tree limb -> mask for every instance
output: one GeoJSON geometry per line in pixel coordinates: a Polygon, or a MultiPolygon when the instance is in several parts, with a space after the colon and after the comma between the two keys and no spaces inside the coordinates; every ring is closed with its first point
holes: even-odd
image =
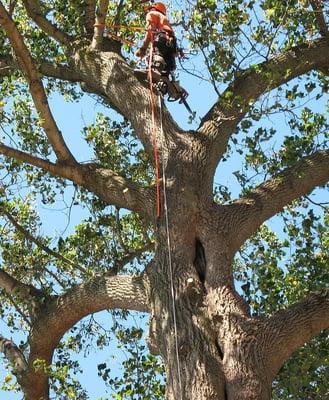
{"type": "Polygon", "coordinates": [[[9,295],[18,295],[24,300],[30,302],[32,299],[33,301],[42,294],[42,292],[33,286],[25,284],[19,281],[10,275],[4,270],[0,269],[0,287],[9,295]]]}
{"type": "Polygon", "coordinates": [[[47,160],[42,159],[25,152],[21,151],[0,143],[0,154],[1,154],[19,161],[35,166],[44,170],[50,173],[54,176],[56,176],[69,179],[74,183],[78,184],[82,183],[78,165],[77,163],[75,166],[69,166],[60,164],[56,164],[51,162],[47,160]]]}
{"type": "Polygon", "coordinates": [[[8,10],[9,15],[12,16],[13,13],[16,6],[17,0],[10,0],[8,10]]]}
{"type": "Polygon", "coordinates": [[[44,170],[55,176],[67,179],[80,186],[98,195],[104,202],[123,208],[138,212],[148,219],[152,218],[154,210],[153,206],[155,193],[153,189],[142,188],[137,184],[117,174],[113,171],[107,169],[101,168],[94,164],[89,164],[82,165],[78,164],[72,165],[55,164],[47,160],[42,159],[0,143],[0,153],[6,156],[25,163],[35,166],[44,170]]]}
{"type": "Polygon", "coordinates": [[[61,162],[73,164],[76,162],[73,156],[67,147],[50,110],[46,94],[42,82],[34,65],[34,61],[31,56],[24,42],[22,37],[11,18],[0,1],[0,22],[8,37],[17,56],[20,65],[29,83],[30,90],[35,106],[41,117],[41,123],[54,150],[58,158],[61,162]]]}
{"type": "Polygon", "coordinates": [[[67,45],[72,42],[72,38],[67,34],[59,29],[48,20],[43,14],[38,0],[22,0],[28,14],[39,27],[46,33],[57,41],[63,44],[67,45]]]}
{"type": "Polygon", "coordinates": [[[141,248],[135,250],[127,253],[123,258],[117,261],[115,266],[111,270],[114,274],[122,270],[123,267],[127,264],[132,261],[136,258],[140,256],[147,251],[155,250],[154,249],[154,244],[150,242],[141,248]]]}
{"type": "Polygon", "coordinates": [[[84,9],[85,11],[83,17],[83,22],[86,32],[88,35],[92,35],[94,30],[95,16],[96,5],[96,1],[94,0],[85,0],[84,3],[84,9]]]}
{"type": "Polygon", "coordinates": [[[22,375],[27,369],[27,363],[23,353],[22,352],[14,342],[10,340],[5,338],[1,335],[0,336],[0,352],[4,353],[5,356],[9,362],[13,365],[14,371],[13,371],[15,375],[22,375]]]}
{"type": "Polygon", "coordinates": [[[124,308],[138,311],[147,312],[149,305],[147,291],[147,282],[145,277],[137,276],[112,276],[110,272],[102,276],[95,277],[84,283],[73,288],[61,296],[52,299],[45,303],[43,308],[41,308],[38,317],[35,321],[29,338],[30,352],[29,360],[28,364],[29,368],[21,383],[27,398],[32,400],[42,398],[48,399],[49,385],[48,380],[48,376],[41,371],[35,371],[34,364],[36,360],[44,360],[47,365],[51,364],[53,353],[55,348],[66,331],[76,324],[83,317],[96,312],[108,309],[120,308],[124,308]]]}
{"type": "Polygon", "coordinates": [[[82,165],[84,172],[82,186],[86,188],[97,195],[103,200],[120,208],[125,208],[137,212],[149,220],[153,218],[154,214],[155,194],[154,188],[144,188],[132,181],[119,175],[113,171],[99,167],[98,165],[82,165]]]}
{"type": "Polygon", "coordinates": [[[205,135],[211,139],[209,154],[212,164],[212,170],[214,172],[218,162],[226,150],[228,140],[235,130],[238,124],[248,111],[251,104],[255,103],[261,95],[299,76],[318,69],[329,68],[329,57],[328,44],[325,39],[320,39],[293,48],[266,61],[241,72],[231,85],[225,90],[222,96],[203,118],[197,131],[203,136],[205,135]]]}
{"type": "Polygon", "coordinates": [[[94,29],[94,33],[92,42],[91,47],[94,49],[100,49],[103,41],[104,26],[106,22],[106,18],[109,2],[109,0],[100,0],[99,5],[99,6],[96,11],[96,17],[95,24],[98,25],[102,25],[100,26],[95,26],[94,29]]]}
{"type": "Polygon", "coordinates": [[[160,139],[160,113],[164,134],[164,140],[168,146],[173,145],[177,139],[184,146],[190,144],[191,135],[181,130],[173,119],[164,105],[163,101],[159,102],[159,96],[155,102],[155,110],[156,132],[152,129],[149,90],[148,85],[143,84],[135,77],[131,68],[120,55],[113,52],[89,51],[82,50],[77,52],[72,60],[76,70],[80,73],[89,91],[103,97],[111,107],[130,121],[136,134],[139,138],[152,161],[154,152],[153,148],[155,135],[160,139]],[[161,104],[161,113],[160,108],[159,104],[161,104]]]}
{"type": "Polygon", "coordinates": [[[312,338],[320,333],[320,331],[329,327],[329,289],[324,289],[319,292],[312,294],[306,298],[284,310],[280,311],[274,315],[265,322],[265,327],[268,336],[267,349],[266,353],[268,362],[267,364],[271,372],[273,377],[292,353],[312,338]]]}
{"type": "Polygon", "coordinates": [[[101,276],[97,276],[82,284],[75,286],[67,292],[49,302],[41,312],[33,330],[30,341],[31,353],[39,354],[46,351],[51,353],[67,330],[84,317],[90,314],[104,310],[117,308],[133,310],[143,312],[149,312],[147,281],[145,276],[125,276],[121,275],[113,276],[111,271],[101,276]]]}
{"type": "Polygon", "coordinates": [[[248,194],[229,205],[225,206],[231,219],[232,235],[230,242],[235,251],[257,230],[262,223],[283,209],[283,207],[298,198],[309,193],[313,189],[317,186],[321,186],[325,184],[329,181],[329,150],[322,150],[302,159],[294,166],[283,171],[257,187],[248,194]]]}
{"type": "Polygon", "coordinates": [[[323,37],[327,39],[327,40],[329,44],[329,31],[325,19],[321,0],[310,0],[311,5],[313,9],[316,20],[319,27],[320,32],[323,37]]]}
{"type": "MultiPolygon", "coordinates": [[[[80,74],[74,71],[67,65],[57,65],[40,61],[38,64],[38,72],[45,76],[58,79],[63,80],[74,83],[83,81],[80,74]]],[[[8,76],[15,70],[19,70],[19,65],[17,61],[12,57],[8,55],[4,56],[2,55],[0,58],[0,77],[8,76]]]]}

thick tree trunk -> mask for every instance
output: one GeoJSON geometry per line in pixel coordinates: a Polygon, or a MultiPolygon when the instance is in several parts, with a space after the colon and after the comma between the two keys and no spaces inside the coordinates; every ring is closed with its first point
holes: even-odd
{"type": "MultiPolygon", "coordinates": [[[[153,306],[150,328],[150,339],[152,346],[164,359],[168,379],[167,400],[266,400],[271,398],[271,380],[267,375],[266,359],[264,357],[265,342],[261,337],[261,321],[250,317],[245,303],[235,291],[233,284],[232,257],[224,229],[220,240],[220,222],[212,217],[213,204],[205,200],[204,176],[189,176],[188,171],[179,171],[168,164],[166,168],[169,233],[166,229],[165,211],[163,207],[156,232],[157,242],[156,261],[149,275],[153,290],[151,294],[153,306]],[[168,233],[170,242],[168,247],[168,233]]],[[[202,171],[202,167],[193,170],[202,171]]]]}
{"type": "MultiPolygon", "coordinates": [[[[243,304],[230,284],[225,287],[207,289],[206,281],[196,266],[197,239],[192,237],[194,232],[188,229],[187,242],[173,234],[170,248],[172,263],[175,300],[173,304],[168,255],[164,236],[162,239],[158,254],[159,267],[150,274],[153,288],[153,312],[150,333],[153,343],[165,361],[168,382],[167,399],[212,400],[263,400],[270,399],[271,381],[266,374],[267,368],[263,350],[265,346],[258,333],[259,321],[255,321],[246,315],[243,304]]],[[[186,231],[180,226],[177,231],[182,237],[186,231]]],[[[209,253],[205,252],[205,260],[209,253]]],[[[169,233],[173,233],[174,227],[169,233]]]]}

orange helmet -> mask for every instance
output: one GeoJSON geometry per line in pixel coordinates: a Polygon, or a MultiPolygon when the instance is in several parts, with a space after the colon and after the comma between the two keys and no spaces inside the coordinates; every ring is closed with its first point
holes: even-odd
{"type": "Polygon", "coordinates": [[[153,4],[155,5],[151,6],[156,9],[158,11],[165,15],[166,15],[166,8],[165,4],[164,4],[160,2],[156,3],[153,4]]]}
{"type": "Polygon", "coordinates": [[[151,11],[149,10],[154,9],[165,15],[166,15],[166,8],[165,4],[161,3],[162,2],[158,2],[156,3],[149,5],[151,6],[146,7],[146,11],[151,11]]]}

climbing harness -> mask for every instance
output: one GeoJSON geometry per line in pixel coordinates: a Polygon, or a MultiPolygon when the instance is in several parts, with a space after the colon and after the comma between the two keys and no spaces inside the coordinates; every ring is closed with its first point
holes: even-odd
{"type": "MultiPolygon", "coordinates": [[[[150,81],[150,66],[152,70],[152,81],[156,88],[161,94],[163,96],[168,95],[167,99],[169,102],[173,102],[177,101],[185,106],[189,113],[194,114],[186,100],[189,94],[184,88],[180,86],[179,81],[177,81],[172,73],[164,74],[162,73],[166,67],[166,63],[164,59],[161,55],[157,54],[156,55],[152,49],[152,60],[149,56],[146,60],[147,68],[145,69],[135,69],[134,74],[140,79],[150,81]]],[[[151,32],[154,38],[155,31],[143,27],[115,24],[94,24],[94,27],[105,28],[105,34],[115,40],[126,44],[132,47],[135,43],[122,37],[122,36],[112,32],[109,30],[125,29],[130,30],[151,32]]],[[[184,58],[184,54],[182,49],[178,48],[179,57],[184,58]]]]}

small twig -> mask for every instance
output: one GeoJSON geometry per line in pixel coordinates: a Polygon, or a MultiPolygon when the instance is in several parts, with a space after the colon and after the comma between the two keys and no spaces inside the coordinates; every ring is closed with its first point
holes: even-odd
{"type": "Polygon", "coordinates": [[[85,269],[67,258],[51,249],[47,246],[43,244],[41,240],[33,236],[33,235],[17,222],[15,218],[7,211],[2,208],[0,208],[0,213],[1,213],[6,216],[6,217],[18,231],[22,233],[26,238],[27,239],[35,244],[44,251],[48,254],[67,264],[68,264],[72,267],[77,268],[80,272],[85,273],[85,269]]]}
{"type": "Polygon", "coordinates": [[[49,106],[47,95],[31,54],[15,24],[3,5],[0,1],[0,24],[5,31],[16,55],[20,66],[29,84],[30,91],[35,107],[41,118],[40,122],[59,160],[65,163],[72,164],[76,164],[76,161],[67,146],[54,118],[49,106]]]}
{"type": "Polygon", "coordinates": [[[323,206],[329,205],[329,202],[321,202],[319,203],[312,200],[311,200],[309,196],[305,196],[306,199],[313,204],[320,207],[324,209],[328,209],[327,208],[323,206]]]}
{"type": "Polygon", "coordinates": [[[31,327],[32,326],[30,322],[20,307],[14,299],[10,294],[5,292],[5,296],[8,297],[9,300],[13,305],[17,311],[19,313],[26,324],[31,327]]]}

